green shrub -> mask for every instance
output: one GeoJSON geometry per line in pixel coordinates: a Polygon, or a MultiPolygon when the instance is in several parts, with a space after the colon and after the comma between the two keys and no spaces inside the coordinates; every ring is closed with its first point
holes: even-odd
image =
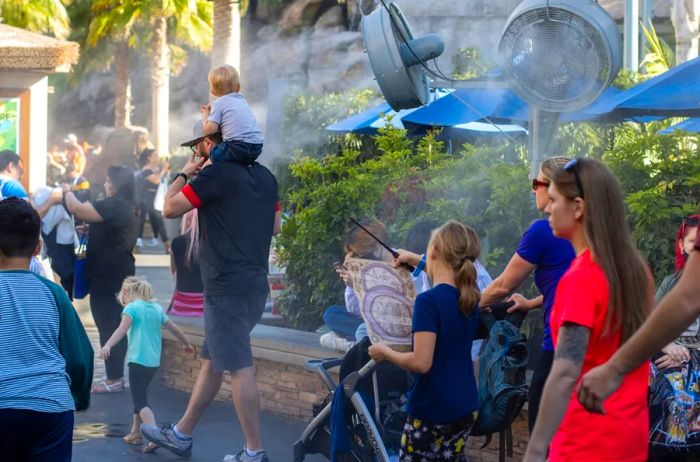
{"type": "Polygon", "coordinates": [[[442,144],[431,135],[424,138],[415,147],[402,130],[389,128],[381,130],[376,139],[377,150],[374,157],[364,158],[357,149],[346,148],[338,155],[332,155],[322,158],[305,157],[291,164],[290,169],[295,180],[294,185],[288,192],[288,200],[296,206],[296,212],[285,223],[277,243],[281,260],[285,266],[289,285],[282,303],[283,312],[295,327],[314,328],[320,324],[322,312],[328,305],[343,303],[343,286],[333,268],[333,262],[343,260],[342,240],[352,217],[358,219],[368,216],[375,216],[389,225],[391,238],[396,238],[395,228],[390,219],[391,215],[424,188],[424,178],[432,176],[432,171],[452,161],[446,156],[442,144]]]}
{"type": "Polygon", "coordinates": [[[650,130],[645,130],[620,142],[604,155],[604,160],[617,176],[626,195],[626,202],[634,238],[643,256],[649,263],[657,281],[673,271],[673,260],[676,231],[684,217],[697,211],[700,206],[700,152],[698,148],[698,137],[680,134],[660,135],[650,130]]]}
{"type": "MultiPolygon", "coordinates": [[[[324,128],[340,118],[361,111],[377,96],[371,90],[298,98],[289,102],[283,131],[291,157],[276,169],[285,206],[296,205],[296,212],[285,224],[277,243],[282,262],[286,266],[289,285],[283,300],[283,311],[293,326],[310,329],[320,325],[322,311],[329,305],[343,303],[343,285],[333,269],[333,262],[342,260],[342,240],[351,218],[375,216],[387,224],[392,246],[401,247],[411,226],[424,218],[442,222],[454,218],[474,228],[482,238],[482,261],[492,276],[498,276],[512,256],[521,235],[533,220],[542,216],[535,209],[530,189],[528,156],[524,148],[499,141],[479,147],[464,145],[462,152],[449,156],[433,132],[420,139],[406,137],[406,131],[391,128],[383,129],[375,138],[329,135],[324,128]]],[[[624,193],[634,239],[658,280],[672,271],[675,232],[683,217],[698,210],[700,199],[700,139],[686,134],[660,135],[656,132],[679,120],[645,123],[577,123],[561,124],[557,134],[558,154],[573,157],[593,157],[606,163],[618,177],[624,193]]],[[[622,72],[615,83],[623,89],[641,80],[642,75],[622,72]]],[[[460,57],[465,68],[479,64],[478,59],[467,50],[462,50],[460,57]]],[[[535,295],[531,281],[520,290],[527,295],[535,295]]]]}

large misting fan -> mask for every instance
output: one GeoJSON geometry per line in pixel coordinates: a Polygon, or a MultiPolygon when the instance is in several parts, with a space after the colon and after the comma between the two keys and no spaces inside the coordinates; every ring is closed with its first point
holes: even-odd
{"type": "MultiPolygon", "coordinates": [[[[559,113],[578,109],[592,102],[611,84],[621,67],[622,51],[620,36],[615,22],[602,7],[592,0],[524,0],[511,14],[502,35],[498,49],[499,61],[505,80],[500,84],[510,87],[532,106],[529,135],[529,146],[533,176],[537,175],[540,160],[554,152],[553,141],[559,113]]],[[[374,75],[386,100],[395,111],[425,105],[428,101],[429,87],[440,88],[479,87],[484,85],[483,81],[454,80],[442,74],[436,64],[432,66],[428,63],[439,57],[444,49],[443,41],[435,33],[415,39],[407,22],[396,3],[387,4],[382,0],[384,6],[363,17],[361,24],[361,31],[374,75]]]]}
{"type": "Polygon", "coordinates": [[[601,6],[589,0],[525,0],[512,13],[503,32],[499,46],[499,63],[513,90],[530,103],[544,110],[558,112],[575,110],[592,102],[610,85],[620,69],[622,53],[618,29],[614,21],[601,6]]]}
{"type": "MultiPolygon", "coordinates": [[[[604,9],[592,0],[524,0],[513,12],[508,20],[499,45],[499,63],[509,85],[519,96],[540,109],[555,112],[575,110],[591,102],[608,87],[619,71],[622,57],[620,38],[615,22],[604,9]]],[[[466,81],[455,81],[443,75],[428,63],[440,56],[444,49],[443,41],[435,33],[415,39],[403,14],[395,3],[390,3],[384,8],[378,8],[362,19],[361,30],[372,69],[383,95],[395,111],[427,104],[429,87],[461,87],[474,85],[466,81]]]]}

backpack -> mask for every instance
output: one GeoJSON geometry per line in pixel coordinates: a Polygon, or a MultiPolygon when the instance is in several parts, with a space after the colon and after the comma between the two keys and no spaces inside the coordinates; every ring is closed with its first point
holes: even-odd
{"type": "Polygon", "coordinates": [[[472,436],[487,436],[486,446],[490,441],[492,433],[505,431],[515,419],[527,400],[529,389],[526,380],[526,369],[528,361],[527,339],[520,331],[519,326],[524,317],[521,313],[513,314],[502,320],[498,320],[492,313],[482,312],[480,318],[490,334],[484,348],[479,356],[479,410],[478,417],[471,432],[472,436]]]}

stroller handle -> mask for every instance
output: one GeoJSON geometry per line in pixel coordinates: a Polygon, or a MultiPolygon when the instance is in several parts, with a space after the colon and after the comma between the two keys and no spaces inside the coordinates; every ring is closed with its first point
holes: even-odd
{"type": "Polygon", "coordinates": [[[317,373],[321,380],[328,390],[332,392],[338,386],[328,372],[329,369],[340,366],[342,362],[342,358],[327,358],[325,359],[314,359],[306,361],[306,368],[308,371],[317,373]]]}
{"type": "Polygon", "coordinates": [[[344,394],[349,398],[353,395],[357,386],[358,382],[372,373],[378,364],[371,358],[359,371],[352,372],[345,377],[342,382],[344,394]]]}

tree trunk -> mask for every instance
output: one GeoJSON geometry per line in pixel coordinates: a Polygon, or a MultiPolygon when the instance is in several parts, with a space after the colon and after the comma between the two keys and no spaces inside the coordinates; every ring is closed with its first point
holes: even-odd
{"type": "Polygon", "coordinates": [[[240,43],[241,39],[240,10],[240,3],[236,0],[214,0],[213,37],[212,62],[212,67],[224,64],[228,64],[234,66],[240,73],[240,43]]]}
{"type": "Polygon", "coordinates": [[[127,43],[117,43],[115,53],[115,87],[114,116],[115,120],[114,124],[116,128],[123,128],[131,125],[131,89],[129,75],[129,51],[127,43]]]}
{"type": "Polygon", "coordinates": [[[168,123],[169,111],[169,87],[170,65],[170,54],[167,42],[167,23],[165,17],[157,17],[154,22],[151,56],[151,81],[152,103],[152,131],[151,135],[157,152],[159,156],[167,155],[169,151],[169,127],[168,123]]]}

